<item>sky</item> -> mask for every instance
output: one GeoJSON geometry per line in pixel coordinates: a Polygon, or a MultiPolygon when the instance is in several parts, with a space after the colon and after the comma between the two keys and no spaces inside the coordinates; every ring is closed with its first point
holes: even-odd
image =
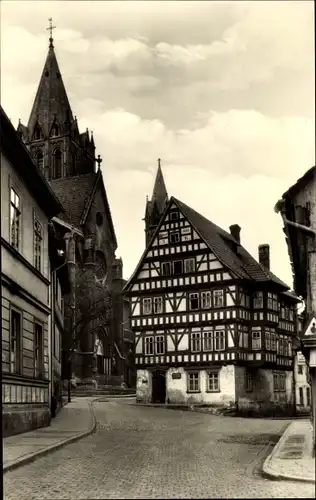
{"type": "Polygon", "coordinates": [[[124,276],[127,280],[133,272],[145,247],[144,220],[146,195],[151,196],[159,157],[168,192],[226,230],[233,224],[241,225],[241,242],[254,257],[258,259],[258,244],[270,244],[271,270],[292,288],[292,274],[280,216],[274,212],[274,206],[283,193],[315,163],[314,1],[219,1],[160,1],[135,2],[131,1],[1,1],[1,104],[14,125],[27,122],[48,50],[48,18],[52,16],[55,27],[53,33],[55,50],[72,109],[78,120],[80,131],[93,130],[97,153],[103,158],[102,169],[118,243],[117,256],[123,258],[124,276]]]}

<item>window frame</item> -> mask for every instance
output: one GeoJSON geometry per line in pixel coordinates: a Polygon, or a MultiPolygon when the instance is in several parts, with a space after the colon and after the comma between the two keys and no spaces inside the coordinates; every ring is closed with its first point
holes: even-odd
{"type": "Polygon", "coordinates": [[[22,210],[21,195],[19,191],[14,184],[10,183],[9,187],[10,191],[9,196],[9,238],[10,244],[16,251],[21,252],[22,232],[22,210]],[[15,233],[17,232],[13,241],[12,235],[13,227],[13,223],[17,225],[17,230],[15,227],[15,233]],[[19,202],[16,206],[16,196],[19,202]],[[13,200],[12,199],[12,192],[14,193],[13,200]]]}
{"type": "Polygon", "coordinates": [[[172,244],[176,244],[181,242],[180,233],[179,231],[171,231],[169,234],[169,243],[172,244]],[[177,241],[172,241],[172,237],[176,235],[178,235],[178,237],[177,241]]]}
{"type": "Polygon", "coordinates": [[[169,218],[170,222],[172,221],[176,221],[179,220],[179,212],[177,211],[170,211],[170,215],[169,213],[170,217],[169,218]],[[172,216],[176,215],[175,216],[175,217],[172,216]]]}
{"type": "Polygon", "coordinates": [[[201,309],[210,309],[212,306],[212,295],[211,291],[202,291],[201,294],[201,309]],[[206,302],[205,298],[208,297],[208,305],[205,304],[206,302]]]}
{"type": "Polygon", "coordinates": [[[183,260],[176,260],[172,262],[173,271],[173,275],[176,276],[182,276],[184,271],[183,260]],[[181,272],[177,273],[175,271],[175,265],[181,263],[181,272]]]}
{"type": "Polygon", "coordinates": [[[161,296],[157,297],[154,297],[152,300],[152,313],[155,314],[161,314],[164,312],[163,309],[163,297],[161,296]],[[155,310],[157,304],[160,304],[160,310],[155,310]]]}
{"type": "Polygon", "coordinates": [[[33,216],[33,264],[35,268],[40,272],[42,271],[42,265],[43,243],[43,225],[40,220],[40,219],[34,211],[33,216]],[[38,225],[40,230],[36,227],[38,225]]]}
{"type": "Polygon", "coordinates": [[[262,348],[262,334],[261,330],[252,330],[251,335],[251,346],[252,350],[261,350],[262,348]],[[255,344],[254,340],[258,340],[259,338],[258,346],[256,345],[255,344]]]}
{"type": "Polygon", "coordinates": [[[197,353],[202,351],[202,339],[201,332],[191,332],[190,338],[190,342],[191,352],[193,353],[197,353]]]}
{"type": "Polygon", "coordinates": [[[184,259],[183,264],[183,272],[186,274],[191,273],[195,273],[196,268],[195,263],[195,259],[193,258],[187,258],[189,259],[184,259]],[[187,263],[191,263],[189,262],[193,263],[193,265],[188,267],[192,267],[193,268],[188,270],[186,267],[187,267],[187,263]]]}
{"type": "Polygon", "coordinates": [[[220,389],[220,370],[212,369],[208,370],[207,371],[207,383],[206,392],[209,393],[217,393],[221,392],[220,389]],[[217,378],[217,387],[215,388],[210,388],[210,380],[211,376],[216,376],[217,378]]]}
{"type": "MultiPolygon", "coordinates": [[[[200,372],[198,371],[187,371],[187,393],[199,393],[201,392],[200,381],[200,372]],[[197,388],[192,388],[191,389],[190,384],[193,379],[197,382],[197,388]]],[[[193,385],[195,386],[195,382],[193,385]]]]}
{"type": "Polygon", "coordinates": [[[280,372],[282,373],[277,372],[273,372],[273,392],[276,393],[282,392],[282,393],[286,392],[286,376],[285,372],[280,372]]]}
{"type": "Polygon", "coordinates": [[[263,291],[255,291],[253,295],[253,309],[263,309],[264,307],[264,296],[263,291]],[[257,305],[260,303],[262,305],[257,305]],[[260,301],[261,302],[256,302],[256,301],[260,301]]]}
{"type": "Polygon", "coordinates": [[[148,335],[144,337],[144,355],[147,356],[154,355],[155,353],[155,343],[154,336],[152,335],[148,335]],[[152,351],[153,352],[148,352],[148,346],[150,346],[152,351]]]}
{"type": "Polygon", "coordinates": [[[218,352],[223,351],[226,349],[226,330],[224,329],[220,329],[222,330],[214,330],[214,342],[213,340],[214,351],[218,352]]]}
{"type": "Polygon", "coordinates": [[[214,349],[214,330],[212,329],[208,329],[210,330],[204,330],[203,333],[202,340],[203,352],[212,352],[214,349]],[[211,346],[212,347],[206,347],[206,343],[211,346]]]}
{"type": "Polygon", "coordinates": [[[11,304],[10,309],[10,313],[9,338],[10,342],[9,347],[9,353],[10,357],[9,359],[10,365],[9,367],[10,373],[15,374],[21,375],[23,370],[23,311],[16,307],[11,304]],[[19,318],[19,333],[15,332],[15,335],[12,335],[13,323],[13,315],[17,315],[19,318]],[[15,339],[15,350],[12,349],[12,343],[15,339]],[[15,353],[14,361],[12,359],[12,354],[15,353]],[[12,367],[14,362],[14,369],[12,367]]]}
{"type": "Polygon", "coordinates": [[[160,334],[158,334],[153,337],[155,337],[154,342],[154,354],[158,355],[162,355],[165,354],[165,336],[160,334]],[[158,350],[158,346],[159,344],[160,348],[158,350]]]}
{"type": "MultiPolygon", "coordinates": [[[[43,323],[34,317],[33,323],[34,345],[34,378],[44,378],[44,327],[43,323]],[[41,329],[40,337],[41,341],[38,345],[37,340],[37,326],[41,329]],[[40,354],[39,359],[39,368],[37,365],[37,352],[41,353],[40,354]]],[[[54,339],[54,352],[55,350],[55,337],[54,339]]]]}
{"type": "Polygon", "coordinates": [[[188,298],[188,310],[193,311],[199,310],[200,308],[200,297],[198,292],[190,292],[188,298]],[[191,303],[192,298],[191,298],[193,295],[196,296],[197,303],[197,307],[196,308],[192,308],[192,301],[191,303]]]}
{"type": "Polygon", "coordinates": [[[151,315],[152,313],[152,298],[150,297],[144,297],[142,300],[142,314],[145,315],[151,315]],[[145,303],[149,304],[148,311],[147,313],[145,303]]]}
{"type": "Polygon", "coordinates": [[[164,276],[171,276],[172,274],[172,262],[168,261],[166,262],[162,262],[161,265],[161,275],[164,276]],[[165,266],[168,266],[169,270],[169,273],[165,273],[164,270],[165,270],[165,266]]]}
{"type": "Polygon", "coordinates": [[[223,290],[214,290],[212,291],[213,299],[213,308],[220,308],[224,307],[224,294],[223,290]],[[218,304],[216,302],[219,296],[221,298],[221,302],[222,303],[218,304]],[[216,297],[217,299],[214,298],[216,297]]]}

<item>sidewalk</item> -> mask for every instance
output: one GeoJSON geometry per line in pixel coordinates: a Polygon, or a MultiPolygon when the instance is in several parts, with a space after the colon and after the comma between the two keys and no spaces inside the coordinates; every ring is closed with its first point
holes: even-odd
{"type": "Polygon", "coordinates": [[[28,432],[8,437],[3,439],[3,455],[4,459],[3,468],[3,472],[7,471],[25,464],[32,461],[39,456],[41,456],[53,450],[75,441],[90,434],[95,430],[96,424],[93,407],[93,402],[95,398],[74,398],[71,403],[66,404],[52,421],[50,427],[45,427],[28,432]]]}
{"type": "Polygon", "coordinates": [[[309,419],[291,422],[270,455],[268,456],[263,465],[263,471],[265,475],[275,479],[284,479],[311,482],[315,482],[315,457],[312,456],[312,425],[309,419]]]}

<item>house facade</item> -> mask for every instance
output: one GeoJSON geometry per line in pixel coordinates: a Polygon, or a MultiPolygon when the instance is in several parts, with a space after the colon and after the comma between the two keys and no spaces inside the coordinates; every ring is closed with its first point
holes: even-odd
{"type": "Polygon", "coordinates": [[[303,330],[301,335],[302,351],[307,363],[312,396],[312,414],[314,429],[314,444],[316,448],[316,339],[316,330],[315,326],[316,320],[316,167],[314,166],[307,171],[297,182],[286,191],[276,205],[274,210],[281,214],[293,275],[294,289],[297,294],[302,297],[305,303],[305,309],[303,315],[303,330]]]}
{"type": "Polygon", "coordinates": [[[293,340],[296,334],[296,306],[299,301],[289,288],[270,271],[269,245],[259,245],[259,263],[243,247],[240,240],[240,227],[232,224],[229,234],[174,197],[168,198],[159,161],[152,199],[147,201],[145,218],[146,248],[133,274],[124,289],[131,303],[131,327],[135,335],[135,351],[137,374],[137,400],[149,402],[203,404],[237,407],[239,411],[268,413],[293,412],[293,340]]]}
{"type": "Polygon", "coordinates": [[[52,311],[50,245],[48,227],[49,219],[64,210],[42,174],[33,162],[28,152],[2,108],[0,108],[2,146],[1,159],[1,256],[2,260],[1,283],[2,313],[2,393],[3,415],[3,435],[7,436],[50,424],[51,383],[52,361],[51,354],[53,334],[51,320],[52,311]]]}
{"type": "Polygon", "coordinates": [[[18,132],[38,167],[48,180],[54,192],[63,205],[66,211],[55,219],[58,236],[65,241],[70,283],[70,290],[65,298],[63,306],[65,316],[62,363],[62,375],[68,385],[72,379],[73,384],[101,384],[122,381],[123,371],[120,331],[122,316],[113,315],[113,301],[115,293],[115,286],[113,280],[117,242],[109,204],[100,166],[102,161],[100,157],[96,158],[93,134],[87,131],[80,133],[77,120],[73,115],[57,60],[52,37],[50,37],[48,52],[27,126],[19,123],[18,132]]]}

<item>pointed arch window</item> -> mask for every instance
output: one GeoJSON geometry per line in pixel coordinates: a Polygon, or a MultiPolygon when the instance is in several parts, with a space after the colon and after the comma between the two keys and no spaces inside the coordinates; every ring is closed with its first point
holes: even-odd
{"type": "Polygon", "coordinates": [[[39,169],[43,170],[43,166],[44,160],[42,151],[38,151],[36,154],[35,159],[36,164],[39,169]]]}
{"type": "Polygon", "coordinates": [[[54,168],[55,178],[60,178],[62,175],[62,154],[60,150],[61,149],[56,149],[54,153],[54,168]]]}
{"type": "Polygon", "coordinates": [[[55,123],[54,123],[51,130],[51,136],[53,137],[57,137],[59,134],[59,128],[57,124],[55,123]]]}
{"type": "Polygon", "coordinates": [[[38,123],[35,125],[34,132],[34,138],[35,140],[39,140],[43,138],[42,131],[38,123]]]}

